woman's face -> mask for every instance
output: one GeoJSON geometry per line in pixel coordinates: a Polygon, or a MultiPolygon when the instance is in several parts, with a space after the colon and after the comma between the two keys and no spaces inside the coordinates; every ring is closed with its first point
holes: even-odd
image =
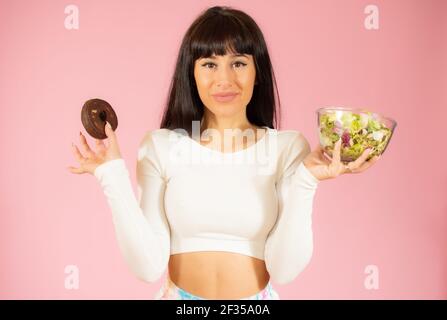
{"type": "Polygon", "coordinates": [[[252,55],[227,54],[223,56],[214,56],[207,58],[203,58],[195,60],[194,75],[199,95],[204,105],[217,117],[230,117],[243,114],[245,117],[245,109],[251,99],[253,91],[256,75],[256,70],[252,55]],[[231,99],[225,99],[213,96],[220,93],[231,93],[237,94],[231,99]]]}

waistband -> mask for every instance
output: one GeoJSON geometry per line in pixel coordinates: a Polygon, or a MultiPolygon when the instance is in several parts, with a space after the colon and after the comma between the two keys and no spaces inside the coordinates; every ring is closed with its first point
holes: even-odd
{"type": "MultiPolygon", "coordinates": [[[[168,274],[164,283],[162,290],[174,290],[182,299],[203,300],[210,300],[203,297],[197,296],[177,286],[176,285],[169,276],[168,274]]],[[[274,290],[270,281],[269,281],[263,289],[257,293],[253,295],[246,297],[238,299],[239,300],[261,300],[268,296],[277,296],[277,294],[274,290]]]]}

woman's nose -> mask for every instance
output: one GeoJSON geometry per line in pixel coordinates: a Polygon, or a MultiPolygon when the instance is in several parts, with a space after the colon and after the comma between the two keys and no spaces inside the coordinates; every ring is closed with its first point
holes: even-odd
{"type": "Polygon", "coordinates": [[[227,66],[225,67],[221,67],[217,70],[216,75],[216,79],[217,83],[222,83],[229,82],[231,83],[234,79],[234,71],[231,66],[227,66]]]}

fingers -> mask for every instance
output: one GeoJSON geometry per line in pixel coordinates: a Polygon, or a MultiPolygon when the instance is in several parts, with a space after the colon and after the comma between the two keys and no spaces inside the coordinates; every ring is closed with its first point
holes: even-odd
{"type": "Polygon", "coordinates": [[[371,166],[370,162],[374,162],[378,159],[373,158],[369,161],[367,163],[366,160],[369,155],[371,151],[371,149],[369,148],[365,150],[364,151],[360,157],[359,157],[354,161],[352,161],[344,165],[343,168],[344,168],[343,173],[358,173],[363,171],[367,169],[366,168],[371,166]],[[367,166],[365,165],[368,164],[367,166]]]}
{"type": "MultiPolygon", "coordinates": [[[[74,154],[76,158],[79,163],[82,163],[85,159],[78,149],[76,145],[73,142],[72,144],[72,149],[74,154]]],[[[84,170],[81,168],[77,168],[70,166],[66,168],[72,173],[80,174],[84,173],[84,170]]]]}
{"type": "Polygon", "coordinates": [[[110,149],[112,152],[113,153],[119,154],[120,153],[116,135],[110,124],[111,123],[106,122],[105,128],[105,132],[109,141],[108,145],[110,149]]]}
{"type": "Polygon", "coordinates": [[[105,133],[106,133],[108,139],[113,143],[116,141],[116,137],[115,133],[112,128],[109,122],[106,121],[105,129],[105,133]]]}
{"type": "Polygon", "coordinates": [[[73,142],[72,144],[72,149],[77,161],[80,163],[81,163],[86,160],[84,156],[82,155],[77,147],[73,142]]]}
{"type": "Polygon", "coordinates": [[[366,159],[371,151],[371,149],[366,149],[362,154],[361,156],[356,159],[356,160],[352,162],[351,168],[355,169],[356,168],[360,167],[366,160],[366,159]]]}
{"type": "MultiPolygon", "coordinates": [[[[366,170],[376,163],[380,158],[380,156],[374,156],[374,157],[367,161],[362,162],[358,167],[356,167],[353,165],[350,166],[351,169],[348,169],[348,172],[351,173],[360,173],[366,170]]],[[[351,164],[350,162],[347,166],[351,164]]],[[[354,162],[351,163],[354,164],[354,162]]]]}
{"type": "Polygon", "coordinates": [[[95,139],[96,146],[99,151],[105,151],[106,147],[104,143],[101,139],[95,139]]]}
{"type": "Polygon", "coordinates": [[[334,146],[332,160],[334,164],[340,164],[341,154],[341,138],[339,138],[339,139],[335,144],[334,146]]]}
{"type": "Polygon", "coordinates": [[[326,153],[324,148],[320,145],[318,145],[317,147],[318,157],[319,161],[320,159],[320,164],[323,163],[327,164],[329,161],[329,164],[332,160],[326,153]]]}
{"type": "Polygon", "coordinates": [[[380,156],[374,156],[374,157],[370,159],[370,160],[363,163],[357,170],[357,172],[362,172],[366,170],[376,163],[380,158],[380,156]]]}
{"type": "Polygon", "coordinates": [[[70,166],[66,168],[72,173],[79,174],[85,173],[83,172],[85,171],[81,168],[77,168],[70,166]]]}
{"type": "Polygon", "coordinates": [[[94,153],[89,146],[84,136],[80,131],[80,135],[81,145],[82,145],[84,150],[88,156],[90,156],[94,155],[94,153]]]}

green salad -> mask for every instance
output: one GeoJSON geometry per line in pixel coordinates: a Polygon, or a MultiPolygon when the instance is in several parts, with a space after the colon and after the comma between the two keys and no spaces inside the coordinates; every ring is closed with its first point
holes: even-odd
{"type": "Polygon", "coordinates": [[[372,112],[362,112],[358,113],[347,111],[338,112],[338,116],[336,111],[327,111],[319,116],[319,132],[320,144],[331,157],[335,143],[341,138],[342,139],[341,152],[341,160],[345,162],[355,161],[368,147],[372,149],[367,159],[368,160],[376,155],[380,155],[384,150],[392,134],[392,130],[380,122],[372,112]]]}

